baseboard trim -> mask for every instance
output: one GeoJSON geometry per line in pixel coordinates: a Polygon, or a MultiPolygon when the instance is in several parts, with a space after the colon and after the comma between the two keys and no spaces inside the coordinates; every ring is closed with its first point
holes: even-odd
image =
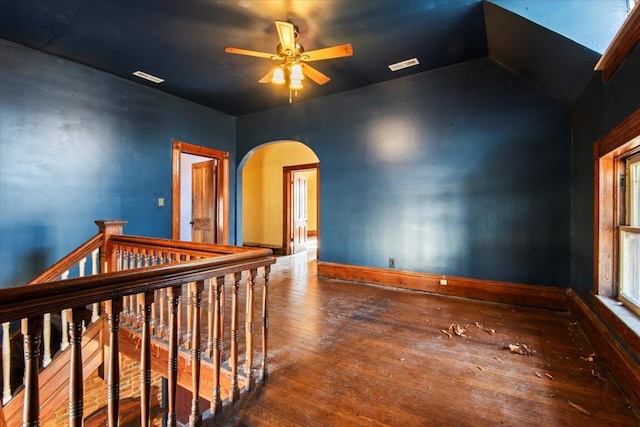
{"type": "Polygon", "coordinates": [[[630,400],[636,408],[640,408],[640,366],[633,357],[621,344],[613,335],[603,322],[587,305],[578,295],[573,292],[569,294],[570,310],[572,314],[578,321],[596,351],[597,356],[602,358],[630,400]]]}
{"type": "Polygon", "coordinates": [[[504,282],[432,274],[382,268],[358,266],[318,261],[318,276],[335,279],[393,287],[482,300],[565,311],[569,309],[569,303],[568,299],[569,289],[544,286],[536,286],[504,282]],[[446,285],[440,285],[442,279],[446,280],[446,285]]]}

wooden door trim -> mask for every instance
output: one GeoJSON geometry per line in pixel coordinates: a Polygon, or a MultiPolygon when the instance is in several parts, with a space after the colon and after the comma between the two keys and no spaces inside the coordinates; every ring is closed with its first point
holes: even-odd
{"type": "Polygon", "coordinates": [[[182,153],[191,154],[218,160],[218,165],[219,169],[217,187],[220,189],[216,203],[218,210],[216,229],[216,233],[220,243],[225,244],[229,244],[229,152],[206,147],[198,146],[182,141],[174,140],[172,143],[172,239],[180,240],[180,202],[181,198],[180,185],[181,168],[180,163],[180,158],[182,153]]]}
{"type": "Polygon", "coordinates": [[[303,164],[283,167],[283,255],[291,255],[291,250],[290,243],[292,238],[291,229],[292,224],[291,222],[292,200],[291,188],[290,184],[293,172],[305,170],[316,170],[316,203],[317,233],[319,239],[320,230],[319,211],[320,210],[319,203],[320,180],[319,177],[319,163],[310,163],[308,164],[303,164]]]}

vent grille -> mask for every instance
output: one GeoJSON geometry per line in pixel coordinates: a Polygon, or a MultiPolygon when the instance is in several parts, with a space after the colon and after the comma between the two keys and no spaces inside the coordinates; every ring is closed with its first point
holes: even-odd
{"type": "Polygon", "coordinates": [[[141,78],[148,80],[157,84],[164,82],[164,79],[157,77],[142,71],[136,71],[132,74],[134,75],[141,78]]]}
{"type": "Polygon", "coordinates": [[[388,66],[391,71],[396,71],[410,67],[417,65],[419,65],[419,62],[417,58],[411,58],[413,59],[409,59],[396,63],[392,64],[388,66]]]}

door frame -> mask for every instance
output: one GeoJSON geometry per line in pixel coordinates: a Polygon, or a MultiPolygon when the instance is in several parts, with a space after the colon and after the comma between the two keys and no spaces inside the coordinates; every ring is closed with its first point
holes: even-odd
{"type": "Polygon", "coordinates": [[[217,175],[217,187],[219,190],[216,201],[217,216],[216,227],[216,233],[218,240],[221,244],[229,244],[229,152],[206,147],[198,146],[183,141],[173,140],[172,147],[172,239],[176,240],[180,240],[181,176],[181,153],[191,154],[218,160],[219,173],[217,175]]]}
{"type": "MultiPolygon", "coordinates": [[[[291,248],[290,244],[292,237],[292,208],[293,210],[291,184],[293,173],[296,171],[311,170],[315,170],[316,174],[316,200],[317,236],[318,242],[320,237],[320,222],[319,218],[320,206],[319,207],[320,200],[319,196],[320,192],[320,176],[319,162],[299,165],[287,166],[283,166],[283,255],[291,255],[291,248]]],[[[318,252],[319,255],[319,247],[318,252]]]]}

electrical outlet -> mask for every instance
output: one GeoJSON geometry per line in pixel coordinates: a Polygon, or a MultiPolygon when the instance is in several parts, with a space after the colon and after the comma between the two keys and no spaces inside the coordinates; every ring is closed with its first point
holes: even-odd
{"type": "Polygon", "coordinates": [[[447,279],[443,278],[441,278],[440,281],[440,285],[446,286],[447,284],[447,279]]]}
{"type": "Polygon", "coordinates": [[[391,258],[389,260],[389,268],[395,268],[395,259],[391,258]]]}

